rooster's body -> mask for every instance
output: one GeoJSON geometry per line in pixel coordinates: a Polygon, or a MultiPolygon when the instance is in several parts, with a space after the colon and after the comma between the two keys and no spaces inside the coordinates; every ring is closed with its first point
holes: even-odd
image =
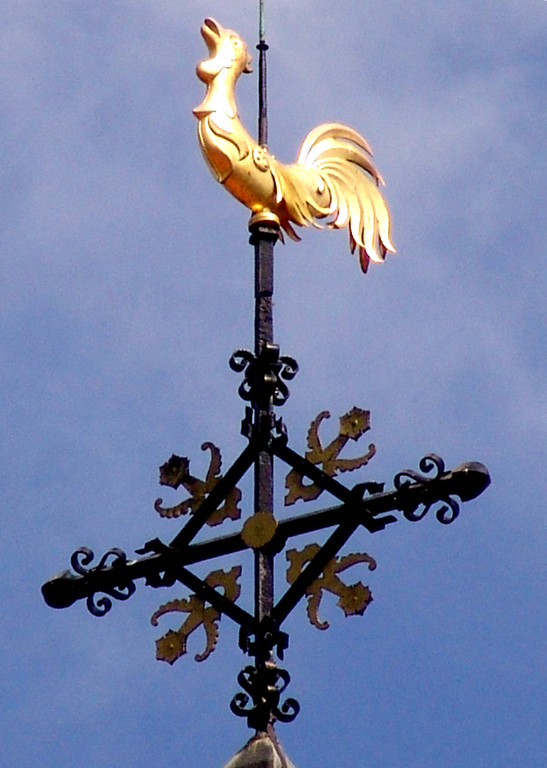
{"type": "Polygon", "coordinates": [[[202,103],[193,110],[198,120],[198,135],[203,154],[212,173],[236,198],[255,213],[267,211],[276,216],[283,228],[292,239],[300,240],[292,225],[307,226],[311,224],[318,226],[316,220],[331,216],[328,226],[335,228],[349,227],[351,252],[357,248],[362,269],[366,271],[369,261],[383,262],[387,251],[394,252],[389,233],[389,212],[377,185],[383,181],[371,160],[371,151],[365,139],[353,129],[337,123],[323,124],[310,132],[303,143],[296,164],[283,165],[264,147],[259,146],[246,131],[239,119],[235,99],[235,85],[241,73],[250,71],[251,62],[246,46],[235,32],[225,29],[213,19],[206,19],[201,30],[211,56],[197,66],[198,77],[207,84],[207,93],[202,103]]]}

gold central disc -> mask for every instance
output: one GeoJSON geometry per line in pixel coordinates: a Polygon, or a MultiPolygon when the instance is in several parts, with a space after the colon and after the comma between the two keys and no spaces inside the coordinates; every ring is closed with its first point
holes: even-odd
{"type": "Polygon", "coordinates": [[[249,548],[257,549],[266,545],[272,540],[277,528],[277,522],[273,514],[268,511],[259,511],[246,520],[243,526],[241,535],[244,542],[249,548]]]}

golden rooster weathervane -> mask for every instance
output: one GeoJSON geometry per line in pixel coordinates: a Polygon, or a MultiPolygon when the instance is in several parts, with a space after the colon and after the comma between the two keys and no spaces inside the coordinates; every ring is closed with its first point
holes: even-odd
{"type": "Polygon", "coordinates": [[[301,240],[292,225],[320,227],[319,220],[331,217],[327,227],[339,229],[348,225],[351,253],[357,249],[362,270],[366,273],[369,261],[383,262],[387,252],[395,252],[390,237],[390,220],[388,208],[378,186],[384,182],[372,161],[372,152],[366,140],[352,128],[335,122],[320,125],[309,133],[302,144],[296,163],[288,165],[282,164],[264,146],[257,143],[245,129],[239,118],[235,98],[235,86],[242,73],[251,71],[251,59],[246,46],[237,33],[224,27],[212,18],[206,18],[200,31],[209,51],[209,57],[197,66],[197,75],[207,86],[205,98],[193,111],[198,120],[198,138],[206,161],[214,177],[235,197],[252,211],[253,215],[276,221],[293,240],[301,240]]]}
{"type": "Polygon", "coordinates": [[[84,546],[71,554],[72,571],[64,571],[42,585],[43,597],[51,607],[64,608],[83,598],[93,616],[105,616],[114,600],[128,600],[136,591],[135,581],[142,579],[152,588],[170,588],[177,582],[191,590],[190,596],[167,601],[151,616],[153,626],[166,614],[186,614],[182,624],[156,640],[157,659],[172,664],[188,652],[188,637],[201,628],[205,632],[206,648],[194,658],[204,661],[216,647],[220,617],[226,615],[239,626],[239,648],[253,660],[236,677],[241,690],[233,696],[229,708],[256,733],[224,768],[294,768],[277,739],[274,724],[292,722],[301,708],[297,700],[284,694],[291,677],[279,664],[290,641],[283,624],[302,599],[306,601],[309,621],[319,630],[329,625],[317,615],[324,593],[331,592],[346,616],[362,615],[372,601],[371,589],[360,581],[348,585],[341,575],[351,567],[364,564],[374,571],[377,562],[367,553],[338,554],[359,527],[375,534],[397,521],[397,511],[410,521],[419,521],[433,508],[440,523],[451,524],[459,515],[459,503],[476,498],[491,482],[486,466],[470,461],[447,473],[442,458],[430,453],[419,462],[420,472],[405,469],[393,478],[394,490],[384,491],[384,483],[360,482],[348,488],[336,476],[365,466],[376,452],[373,444],[356,458],[339,456],[349,441],[358,441],[370,428],[370,412],[355,406],[340,418],[338,434],[326,445],[318,433],[329,412],[322,410],[309,426],[305,456],[290,448],[287,428],[277,412],[290,395],[286,385],[298,372],[298,364],[274,343],[273,310],[273,255],[281,226],[293,239],[299,239],[292,225],[319,225],[316,220],[326,219],[332,228],[349,227],[351,251],[358,250],[363,272],[371,261],[383,261],[387,251],[393,251],[389,234],[389,213],[378,188],[381,178],[372,162],[369,144],[352,128],[329,122],[308,133],[295,164],[283,165],[267,151],[266,44],[264,36],[264,0],[259,0],[259,102],[258,143],[253,140],[239,121],[234,92],[240,73],[250,71],[250,57],[240,36],[207,18],[201,29],[210,57],[197,66],[198,77],[208,86],[204,101],[195,109],[201,147],[214,177],[253,212],[249,226],[254,253],[254,352],[238,348],[229,360],[231,370],[245,374],[237,392],[247,404],[240,429],[248,443],[224,473],[219,448],[207,441],[201,447],[211,452],[210,465],[204,480],[191,474],[189,458],[173,455],[160,469],[160,484],[176,490],[182,486],[190,496],[175,506],[164,507],[160,498],[154,506],[161,517],[174,518],[192,514],[168,545],[158,538],[147,541],[132,560],[119,547],[109,549],[95,565],[93,552],[84,546]],[[236,563],[229,571],[215,569],[202,580],[189,566],[244,551],[252,551],[254,568],[254,607],[251,613],[238,603],[242,567],[236,563]],[[285,505],[316,500],[324,491],[337,500],[337,505],[292,517],[275,518],[274,463],[287,464],[285,505]],[[202,528],[239,520],[251,506],[238,532],[195,541],[202,528]],[[308,543],[301,549],[286,549],[289,539],[333,528],[322,544],[308,543]],[[289,565],[285,575],[289,586],[276,598],[276,557],[284,552],[289,565]],[[238,483],[252,469],[254,483],[252,504],[245,503],[238,483]]]}

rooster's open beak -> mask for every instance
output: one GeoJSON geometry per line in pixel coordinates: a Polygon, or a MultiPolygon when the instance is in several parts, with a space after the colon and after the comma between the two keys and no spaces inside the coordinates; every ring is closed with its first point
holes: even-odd
{"type": "Polygon", "coordinates": [[[201,28],[201,34],[210,52],[216,47],[224,29],[217,21],[212,18],[206,18],[201,28]]]}

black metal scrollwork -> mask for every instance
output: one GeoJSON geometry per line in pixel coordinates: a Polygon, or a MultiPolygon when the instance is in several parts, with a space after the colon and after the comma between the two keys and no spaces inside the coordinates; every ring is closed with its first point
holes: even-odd
{"type": "MultiPolygon", "coordinates": [[[[412,483],[420,483],[429,488],[445,475],[445,464],[442,458],[435,454],[428,454],[420,460],[419,467],[422,473],[435,473],[431,476],[423,475],[413,470],[403,470],[394,477],[394,485],[397,490],[403,490],[412,483]]],[[[442,504],[435,512],[438,521],[443,524],[450,524],[459,516],[459,505],[450,495],[445,495],[432,500],[424,500],[422,510],[418,509],[421,505],[402,506],[402,510],[405,518],[411,521],[419,521],[437,504],[442,504]]]]}
{"type": "Polygon", "coordinates": [[[81,547],[72,554],[70,562],[72,567],[77,574],[85,576],[92,572],[102,570],[110,564],[108,562],[111,557],[113,559],[109,566],[125,565],[127,561],[127,556],[120,548],[111,548],[101,559],[98,565],[88,568],[85,567],[93,561],[94,557],[93,551],[86,547],[81,547]]]}
{"type": "Polygon", "coordinates": [[[253,401],[266,394],[267,399],[271,399],[273,404],[277,406],[283,405],[289,397],[289,390],[283,380],[287,381],[293,379],[298,371],[298,364],[292,357],[279,355],[279,346],[266,343],[257,358],[252,352],[242,349],[236,351],[230,359],[229,364],[231,369],[237,372],[245,372],[245,377],[238,390],[240,397],[247,401],[253,401]]]}
{"type": "MultiPolygon", "coordinates": [[[[104,555],[96,566],[88,567],[94,559],[94,552],[85,546],[74,552],[70,560],[73,570],[81,576],[88,576],[109,569],[123,568],[127,563],[127,556],[121,549],[112,548],[104,555]]],[[[110,597],[123,601],[129,599],[135,592],[136,588],[134,582],[120,579],[121,583],[115,586],[102,587],[88,595],[86,605],[89,611],[95,616],[103,616],[110,611],[112,604],[110,597]],[[99,597],[97,593],[105,593],[105,596],[99,597]]]]}
{"type": "Polygon", "coordinates": [[[428,454],[420,460],[419,467],[422,472],[430,473],[436,469],[436,474],[432,477],[424,476],[413,470],[403,470],[396,475],[393,482],[396,489],[400,489],[404,485],[412,481],[419,482],[428,482],[439,479],[445,473],[445,464],[442,458],[435,454],[428,454]]]}
{"type": "Polygon", "coordinates": [[[272,662],[267,662],[263,667],[246,666],[238,675],[238,682],[245,692],[239,692],[233,698],[230,704],[230,709],[236,716],[247,717],[250,727],[264,730],[272,718],[285,723],[293,721],[300,711],[300,705],[295,698],[287,698],[280,706],[280,697],[290,682],[290,675],[286,670],[279,668],[272,662]]]}

